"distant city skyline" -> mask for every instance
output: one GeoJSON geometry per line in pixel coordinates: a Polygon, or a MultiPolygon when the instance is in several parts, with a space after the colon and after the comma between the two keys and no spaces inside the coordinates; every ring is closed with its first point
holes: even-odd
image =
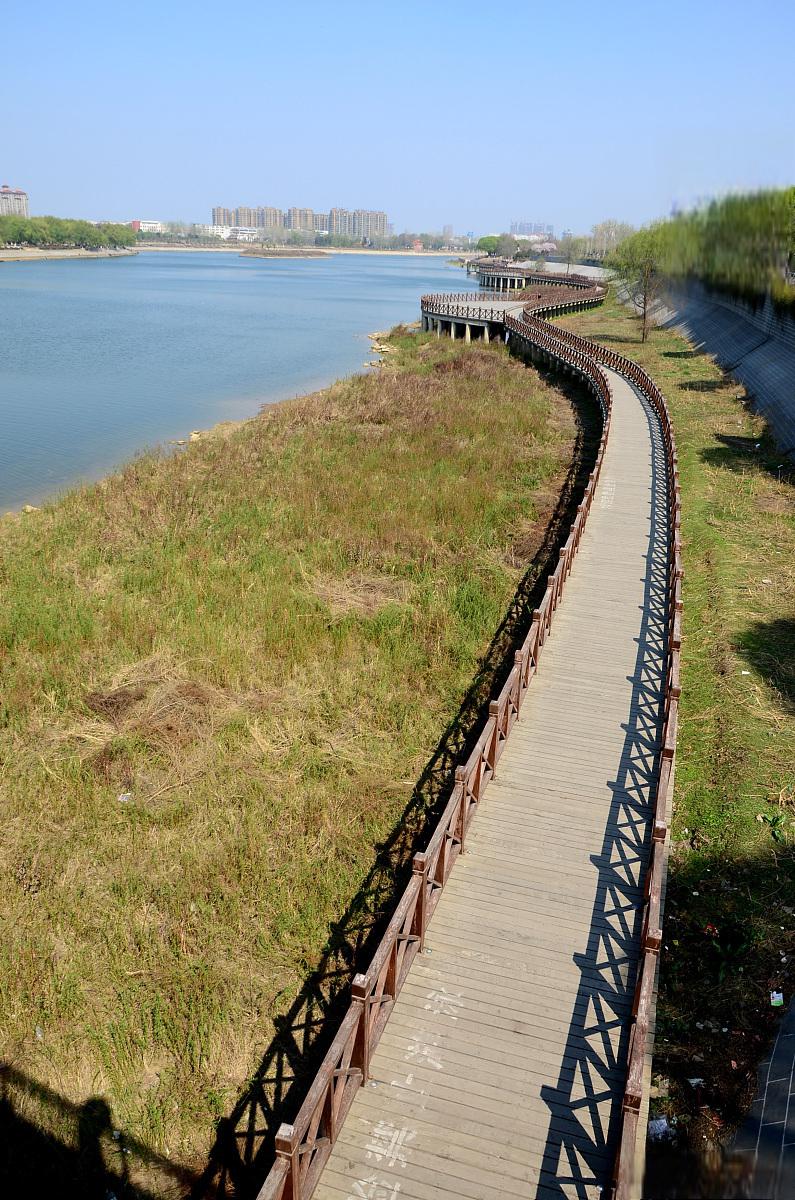
{"type": "Polygon", "coordinates": [[[554,238],[554,225],[543,222],[532,222],[526,219],[511,221],[508,232],[512,235],[518,237],[534,235],[545,236],[549,238],[554,238]]]}
{"type": "Polygon", "coordinates": [[[469,56],[493,52],[494,32],[473,0],[430,6],[412,0],[369,10],[366,23],[351,0],[306,0],[300,11],[274,5],[247,12],[244,28],[220,37],[216,9],[179,0],[166,7],[143,0],[132,10],[87,3],[78,24],[70,7],[44,0],[31,11],[13,5],[4,16],[4,44],[35,47],[35,53],[6,54],[2,178],[30,193],[33,212],[123,221],[140,214],[167,220],[204,221],[212,204],[227,197],[311,196],[315,212],[329,212],[343,195],[387,208],[396,231],[440,230],[447,225],[484,234],[528,213],[581,233],[608,218],[640,224],[728,191],[790,184],[795,177],[795,99],[778,47],[795,45],[795,6],[785,0],[760,0],[751,14],[738,0],[670,1],[664,9],[640,10],[628,0],[614,0],[597,11],[583,0],[570,0],[564,9],[526,5],[514,11],[499,51],[503,66],[491,82],[498,93],[500,117],[495,120],[495,98],[474,83],[469,56]],[[444,120],[417,120],[429,97],[444,98],[444,120]],[[607,82],[606,61],[627,69],[607,82]],[[532,62],[532,82],[518,65],[532,62]]]}
{"type": "Polygon", "coordinates": [[[215,227],[230,226],[338,235],[363,240],[373,240],[387,237],[390,229],[387,213],[381,210],[349,209],[335,207],[325,212],[306,207],[294,206],[284,210],[276,206],[238,206],[234,208],[215,206],[211,208],[211,224],[215,227]]]}

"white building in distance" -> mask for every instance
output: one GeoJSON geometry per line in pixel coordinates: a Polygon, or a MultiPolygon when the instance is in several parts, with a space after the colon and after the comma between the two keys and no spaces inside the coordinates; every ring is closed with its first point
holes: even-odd
{"type": "Polygon", "coordinates": [[[28,194],[20,189],[12,188],[7,184],[3,184],[0,188],[0,216],[15,215],[29,217],[28,194]]]}

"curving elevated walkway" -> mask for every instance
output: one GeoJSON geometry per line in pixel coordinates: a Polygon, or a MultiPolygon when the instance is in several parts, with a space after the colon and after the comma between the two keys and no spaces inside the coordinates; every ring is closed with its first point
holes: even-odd
{"type": "Polygon", "coordinates": [[[611,371],[613,402],[611,434],[588,525],[539,670],[467,842],[428,929],[425,954],[417,957],[372,1060],[370,1082],[357,1096],[315,1193],[324,1200],[366,1197],[539,1197],[596,1198],[609,1182],[615,1145],[611,1122],[622,1094],[642,905],[642,872],[648,848],[665,658],[668,536],[665,467],[658,422],[634,387],[611,371]]]}
{"type": "Polygon", "coordinates": [[[582,378],[599,399],[606,420],[595,468],[527,636],[466,763],[458,766],[450,797],[369,965],[353,979],[350,1007],[292,1124],[282,1124],[276,1138],[276,1160],[258,1200],[417,1200],[500,1197],[637,1200],[639,1192],[677,727],[682,583],[678,466],[667,406],[654,382],[632,361],[542,320],[550,314],[600,303],[605,291],[590,281],[556,278],[517,309],[480,295],[422,297],[423,326],[438,333],[496,329],[518,352],[582,378]]]}

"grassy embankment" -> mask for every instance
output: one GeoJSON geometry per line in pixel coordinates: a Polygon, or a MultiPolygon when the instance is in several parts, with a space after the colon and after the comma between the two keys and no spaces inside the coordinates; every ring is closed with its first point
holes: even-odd
{"type": "Polygon", "coordinates": [[[602,310],[565,319],[563,323],[632,357],[649,370],[664,391],[672,413],[681,467],[685,585],[681,720],[656,1054],[661,1110],[677,1115],[694,1145],[724,1136],[738,1120],[753,1094],[754,1068],[768,1047],[777,1015],[770,1002],[770,989],[781,989],[788,1004],[795,985],[795,862],[793,856],[795,804],[795,612],[795,488],[763,422],[750,411],[742,387],[674,332],[656,329],[642,346],[638,321],[612,297],[602,310]],[[687,1078],[703,1078],[704,1086],[692,1087],[687,1078]]]}
{"type": "Polygon", "coordinates": [[[578,432],[570,402],[498,347],[463,346],[424,337],[393,339],[395,351],[379,374],[346,380],[317,395],[270,408],[259,418],[196,442],[178,454],[143,456],[116,475],[32,514],[1,520],[0,557],[4,601],[0,616],[0,780],[2,795],[0,1009],[2,1058],[11,1065],[4,1116],[11,1135],[0,1171],[29,1191],[54,1176],[62,1195],[96,1169],[98,1146],[119,1179],[168,1192],[166,1164],[146,1165],[147,1152],[201,1167],[217,1118],[227,1113],[272,1035],[274,1016],[286,1009],[325,946],[330,924],[344,913],[412,792],[414,781],[454,715],[537,547],[568,471],[578,432]]]}

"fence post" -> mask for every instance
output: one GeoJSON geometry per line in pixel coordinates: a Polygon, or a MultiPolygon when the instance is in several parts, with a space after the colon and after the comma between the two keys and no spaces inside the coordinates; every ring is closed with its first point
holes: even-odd
{"type": "Polygon", "coordinates": [[[421,876],[421,885],[415,910],[412,933],[420,938],[420,951],[424,950],[425,935],[427,924],[427,893],[428,889],[427,866],[427,859],[424,852],[418,852],[413,856],[412,865],[412,874],[421,876]]]}
{"type": "Polygon", "coordinates": [[[287,1160],[289,1166],[289,1170],[284,1193],[284,1200],[302,1200],[302,1193],[300,1173],[300,1157],[294,1128],[292,1124],[281,1123],[275,1138],[275,1150],[277,1157],[287,1160]]]}
{"type": "Polygon", "coordinates": [[[370,1030],[371,1008],[366,976],[359,973],[353,978],[352,989],[352,1004],[359,1007],[359,1017],[356,1030],[352,1060],[352,1065],[359,1067],[362,1073],[362,1086],[368,1081],[370,1072],[370,1030]]]}

